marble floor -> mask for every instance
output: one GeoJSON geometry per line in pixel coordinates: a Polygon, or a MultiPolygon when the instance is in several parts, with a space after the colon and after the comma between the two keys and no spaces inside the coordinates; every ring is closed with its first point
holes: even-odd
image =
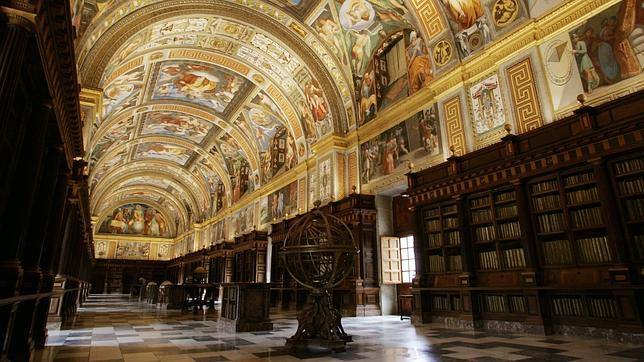
{"type": "Polygon", "coordinates": [[[644,361],[644,346],[619,344],[585,338],[499,334],[445,329],[432,324],[415,327],[407,320],[402,321],[397,316],[349,318],[342,319],[345,329],[354,339],[347,351],[327,356],[306,356],[291,354],[283,348],[285,339],[295,332],[297,325],[294,315],[273,314],[274,330],[269,332],[232,333],[216,320],[216,313],[205,316],[158,309],[145,303],[127,301],[127,296],[115,295],[92,295],[80,310],[73,324],[61,330],[50,330],[46,348],[34,356],[36,361],[264,361],[343,361],[352,360],[379,361],[505,361],[513,360],[532,361],[644,361]]]}

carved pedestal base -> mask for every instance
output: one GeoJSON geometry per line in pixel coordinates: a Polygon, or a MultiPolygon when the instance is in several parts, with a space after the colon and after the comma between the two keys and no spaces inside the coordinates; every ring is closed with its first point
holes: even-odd
{"type": "Polygon", "coordinates": [[[230,326],[234,326],[236,332],[247,332],[273,330],[273,324],[270,320],[269,307],[270,290],[268,283],[222,283],[221,323],[230,326]]]}
{"type": "Polygon", "coordinates": [[[302,310],[298,316],[298,328],[295,334],[291,337],[287,339],[286,345],[298,350],[312,350],[318,352],[322,350],[337,352],[345,351],[347,342],[352,342],[352,337],[345,332],[341,323],[341,314],[337,309],[333,308],[330,295],[328,291],[313,291],[311,294],[312,303],[302,310]]]}

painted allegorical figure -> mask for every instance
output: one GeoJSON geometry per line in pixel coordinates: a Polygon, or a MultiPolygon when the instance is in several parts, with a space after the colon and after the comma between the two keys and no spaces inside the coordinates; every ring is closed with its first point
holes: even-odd
{"type": "Polygon", "coordinates": [[[613,48],[616,60],[619,64],[622,79],[632,77],[639,74],[641,71],[640,65],[635,55],[628,38],[638,24],[642,24],[642,16],[644,12],[642,0],[625,0],[622,4],[618,12],[617,18],[618,22],[615,29],[615,36],[613,44],[613,48]]]}
{"type": "Polygon", "coordinates": [[[409,93],[412,94],[419,90],[430,82],[432,78],[429,56],[427,48],[424,43],[422,38],[418,36],[416,32],[412,31],[409,36],[409,45],[407,48],[406,52],[408,68],[409,88],[409,93]]]}
{"type": "Polygon", "coordinates": [[[641,66],[629,38],[635,29],[643,24],[644,12],[642,8],[642,0],[625,0],[620,3],[591,18],[582,26],[570,33],[573,46],[572,53],[576,55],[577,63],[584,86],[584,90],[589,94],[601,86],[614,84],[637,75],[641,73],[641,66]]]}
{"type": "Polygon", "coordinates": [[[466,29],[474,25],[478,18],[484,15],[483,8],[479,0],[442,0],[443,4],[451,17],[455,21],[461,26],[461,29],[466,29]]]}
{"type": "Polygon", "coordinates": [[[154,208],[139,204],[128,204],[115,209],[112,214],[107,217],[101,224],[99,231],[101,233],[124,234],[135,234],[153,236],[169,236],[168,226],[163,215],[154,208]]]}
{"type": "Polygon", "coordinates": [[[573,33],[573,48],[572,53],[576,56],[582,79],[585,83],[586,91],[590,93],[599,86],[599,78],[594,65],[588,52],[588,47],[586,43],[578,32],[573,33]]]}

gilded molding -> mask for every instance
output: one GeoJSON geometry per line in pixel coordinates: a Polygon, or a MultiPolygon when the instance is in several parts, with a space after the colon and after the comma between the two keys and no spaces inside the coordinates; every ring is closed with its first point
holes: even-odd
{"type": "Polygon", "coordinates": [[[531,58],[528,57],[523,60],[509,67],[506,71],[510,87],[510,92],[513,99],[515,119],[518,127],[518,133],[523,133],[530,130],[535,129],[543,125],[543,121],[538,93],[535,81],[531,58]]]}
{"type": "Polygon", "coordinates": [[[444,102],[442,106],[445,120],[444,120],[447,137],[448,147],[456,156],[464,155],[467,151],[463,114],[460,95],[458,95],[444,102]]]}
{"type": "Polygon", "coordinates": [[[437,0],[410,0],[409,5],[415,10],[425,33],[429,38],[433,38],[439,35],[443,30],[447,29],[447,25],[441,13],[438,8],[437,0]]]}

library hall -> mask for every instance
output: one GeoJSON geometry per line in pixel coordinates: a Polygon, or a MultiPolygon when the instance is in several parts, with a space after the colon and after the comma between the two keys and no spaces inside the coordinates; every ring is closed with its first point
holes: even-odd
{"type": "Polygon", "coordinates": [[[547,361],[644,362],[644,0],[0,0],[0,353],[0,362],[374,361],[547,361]]]}

